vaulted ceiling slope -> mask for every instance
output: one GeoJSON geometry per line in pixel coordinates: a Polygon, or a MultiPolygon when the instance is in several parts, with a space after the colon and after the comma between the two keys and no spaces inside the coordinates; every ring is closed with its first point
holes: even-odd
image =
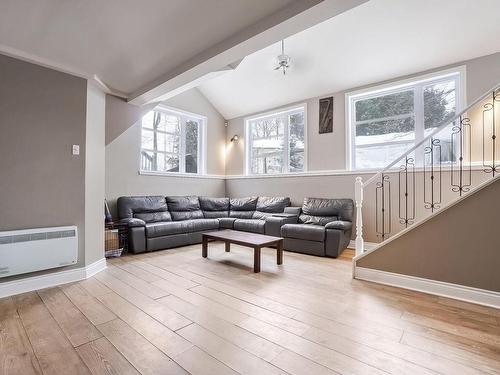
{"type": "MultiPolygon", "coordinates": [[[[320,4],[330,4],[330,8],[347,9],[367,0],[140,0],[36,0],[1,0],[0,5],[0,53],[22,58],[64,71],[90,78],[95,76],[112,91],[133,100],[165,82],[179,76],[219,54],[271,29],[320,4]]],[[[299,31],[289,26],[273,38],[261,38],[260,42],[227,57],[235,60],[225,62],[226,65],[237,61],[250,52],[254,52],[279,39],[282,35],[299,31]]],[[[224,67],[213,63],[204,70],[197,70],[195,74],[175,82],[177,86],[213,70],[224,67]]],[[[149,96],[138,100],[136,104],[142,104],[158,97],[149,96]]],[[[317,18],[332,16],[327,14],[317,18]]]]}
{"type": "Polygon", "coordinates": [[[278,71],[273,71],[280,48],[279,43],[274,44],[247,57],[236,69],[202,84],[199,88],[225,118],[229,119],[269,109],[308,98],[332,93],[430,69],[500,51],[500,0],[372,0],[286,39],[286,53],[292,57],[292,67],[285,77],[278,71]]]}

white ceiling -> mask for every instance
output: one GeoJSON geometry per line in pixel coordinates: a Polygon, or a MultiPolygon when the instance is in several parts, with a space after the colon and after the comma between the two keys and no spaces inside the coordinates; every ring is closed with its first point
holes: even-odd
{"type": "Polygon", "coordinates": [[[238,68],[201,85],[200,89],[225,118],[229,119],[265,110],[312,97],[319,96],[397,77],[500,51],[500,0],[372,0],[366,3],[290,37],[286,41],[286,53],[292,57],[292,67],[285,77],[279,71],[273,71],[280,48],[278,43],[246,57],[238,68]]]}
{"type": "MultiPolygon", "coordinates": [[[[123,93],[132,93],[166,73],[173,71],[182,64],[277,12],[292,7],[296,0],[61,0],[0,0],[0,52],[23,57],[90,78],[95,74],[107,85],[123,93]]],[[[299,0],[308,7],[314,5],[318,0],[299,0]]]]}

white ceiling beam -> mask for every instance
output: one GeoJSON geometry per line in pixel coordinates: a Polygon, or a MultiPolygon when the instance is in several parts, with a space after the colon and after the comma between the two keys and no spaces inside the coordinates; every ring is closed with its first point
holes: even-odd
{"type": "Polygon", "coordinates": [[[189,89],[197,86],[209,79],[235,68],[244,57],[287,37],[306,29],[364,3],[369,0],[298,0],[290,6],[266,18],[218,44],[209,48],[176,68],[168,72],[144,87],[129,95],[129,103],[140,105],[167,99],[189,89]]]}

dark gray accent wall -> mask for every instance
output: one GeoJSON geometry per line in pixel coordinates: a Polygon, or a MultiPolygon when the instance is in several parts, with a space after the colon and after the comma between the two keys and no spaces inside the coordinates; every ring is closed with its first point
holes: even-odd
{"type": "Polygon", "coordinates": [[[395,239],[372,253],[368,254],[357,262],[357,266],[451,283],[500,292],[500,250],[498,233],[500,220],[500,179],[489,185],[442,212],[400,237],[395,239]]]}
{"type": "Polygon", "coordinates": [[[5,56],[0,54],[0,231],[30,228],[69,225],[77,225],[79,232],[79,267],[84,264],[85,175],[86,104],[87,86],[86,80],[5,56]],[[72,144],[80,144],[80,156],[71,156],[72,144]]]}

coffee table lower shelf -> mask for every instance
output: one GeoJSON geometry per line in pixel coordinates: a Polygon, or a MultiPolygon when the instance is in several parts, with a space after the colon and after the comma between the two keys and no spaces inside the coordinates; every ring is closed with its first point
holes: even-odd
{"type": "Polygon", "coordinates": [[[255,249],[254,250],[254,272],[256,273],[260,272],[261,266],[261,251],[262,247],[276,246],[277,252],[277,264],[280,265],[283,263],[283,238],[279,237],[269,236],[261,234],[243,232],[227,229],[229,230],[225,230],[202,233],[202,256],[207,259],[208,255],[208,240],[219,240],[225,242],[225,251],[230,253],[230,245],[235,244],[255,249]]]}

